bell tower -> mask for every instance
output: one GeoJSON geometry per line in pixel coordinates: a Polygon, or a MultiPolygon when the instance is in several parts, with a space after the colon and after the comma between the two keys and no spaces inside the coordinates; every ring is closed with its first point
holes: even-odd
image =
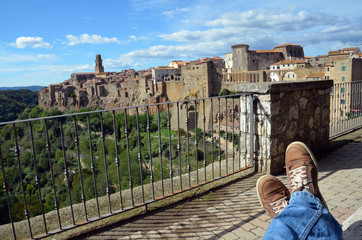
{"type": "Polygon", "coordinates": [[[101,73],[102,73],[104,72],[104,68],[102,64],[102,62],[101,55],[96,55],[96,57],[95,64],[96,64],[95,68],[95,72],[96,74],[101,73]]]}

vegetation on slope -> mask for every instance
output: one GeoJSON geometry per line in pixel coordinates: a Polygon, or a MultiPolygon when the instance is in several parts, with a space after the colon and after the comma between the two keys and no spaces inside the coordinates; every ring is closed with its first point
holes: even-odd
{"type": "Polygon", "coordinates": [[[18,114],[22,113],[27,107],[29,110],[34,107],[38,104],[38,96],[37,92],[31,92],[33,91],[22,89],[24,90],[12,90],[0,91],[0,122],[4,122],[16,120],[18,118],[18,114]]]}
{"type": "MultiPolygon", "coordinates": [[[[15,139],[20,147],[19,155],[26,202],[31,217],[41,214],[41,201],[43,202],[45,213],[54,210],[55,196],[57,196],[59,207],[69,206],[68,189],[69,185],[73,205],[82,201],[82,183],[86,200],[105,195],[107,189],[112,193],[130,188],[129,170],[131,172],[133,188],[140,185],[141,181],[145,184],[150,183],[152,170],[154,181],[160,181],[162,175],[164,179],[170,177],[170,165],[172,161],[173,176],[179,175],[178,132],[170,130],[170,136],[167,128],[168,116],[167,112],[160,112],[160,125],[158,121],[158,114],[149,115],[149,122],[150,142],[147,129],[147,114],[140,114],[138,128],[137,130],[137,117],[120,111],[115,114],[116,126],[116,140],[114,136],[113,115],[108,112],[89,114],[89,131],[87,114],[76,116],[76,124],[72,117],[48,119],[48,130],[50,145],[50,156],[52,168],[50,166],[46,135],[45,120],[32,122],[32,135],[28,123],[16,123],[16,136],[12,125],[8,125],[0,129],[1,156],[3,160],[7,185],[9,190],[12,216],[14,221],[19,221],[25,218],[25,209],[16,153],[15,148],[15,139]],[[41,190],[41,199],[35,179],[36,175],[34,160],[35,158],[39,177],[38,183],[41,190]],[[116,143],[119,161],[119,171],[115,162],[116,156],[116,143]],[[101,116],[103,120],[104,137],[101,133],[101,116]],[[75,126],[77,127],[79,141],[76,142],[75,126]],[[65,178],[64,169],[68,168],[69,176],[65,178]],[[127,124],[128,140],[125,135],[126,123],[127,116],[127,124]],[[106,176],[104,160],[109,171],[106,176]],[[54,188],[52,181],[52,171],[54,176],[54,188]],[[32,144],[32,136],[34,140],[34,150],[32,144]],[[139,155],[143,161],[140,165],[139,155]],[[80,173],[78,163],[82,166],[80,173]],[[157,131],[159,124],[161,131],[157,131]],[[62,141],[62,134],[64,138],[64,145],[62,141]],[[80,154],[78,159],[78,145],[80,154]],[[153,161],[151,167],[150,157],[153,161]]],[[[197,164],[195,160],[203,162],[204,154],[202,144],[203,133],[201,129],[197,129],[197,135],[194,129],[189,131],[189,141],[187,141],[186,130],[180,129],[182,156],[181,155],[182,167],[181,172],[185,174],[188,170],[187,162],[190,158],[190,170],[195,171],[197,164]],[[195,137],[200,143],[199,149],[195,149],[195,137]],[[189,158],[185,151],[189,148],[189,158]]],[[[63,114],[55,109],[43,110],[38,107],[27,109],[19,115],[19,119],[35,118],[63,114]]],[[[4,191],[0,191],[0,212],[5,213],[0,216],[0,225],[9,222],[9,211],[4,191]]],[[[211,143],[207,142],[206,164],[211,164],[212,154],[215,160],[220,152],[216,143],[211,150],[211,143]]],[[[4,179],[0,173],[0,185],[3,185],[4,179]]],[[[79,111],[87,111],[90,109],[83,109],[79,111]]],[[[210,138],[209,134],[205,133],[206,137],[210,138]]],[[[202,167],[201,162],[197,166],[202,167]]]]}

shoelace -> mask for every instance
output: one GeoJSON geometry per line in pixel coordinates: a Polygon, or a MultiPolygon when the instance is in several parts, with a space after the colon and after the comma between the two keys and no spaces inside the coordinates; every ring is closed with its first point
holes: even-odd
{"type": "Polygon", "coordinates": [[[276,215],[278,214],[288,205],[287,196],[284,197],[272,203],[270,203],[270,208],[271,206],[273,211],[276,215]]]}
{"type": "Polygon", "coordinates": [[[305,188],[309,189],[309,186],[307,186],[310,182],[307,178],[307,173],[308,171],[306,166],[302,166],[302,167],[297,168],[289,172],[291,184],[291,192],[294,192],[296,189],[301,188],[305,188]]]}

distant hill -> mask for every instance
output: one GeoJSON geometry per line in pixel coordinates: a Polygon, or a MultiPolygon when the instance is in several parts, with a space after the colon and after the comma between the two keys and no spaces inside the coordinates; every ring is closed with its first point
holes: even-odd
{"type": "Polygon", "coordinates": [[[27,89],[23,89],[21,90],[6,90],[0,91],[0,122],[12,121],[17,119],[19,114],[23,112],[27,108],[33,108],[38,105],[38,93],[27,89]]]}
{"type": "Polygon", "coordinates": [[[16,90],[27,89],[34,92],[34,91],[38,91],[46,86],[41,86],[35,85],[33,86],[28,86],[12,87],[0,87],[0,90],[16,90]]]}

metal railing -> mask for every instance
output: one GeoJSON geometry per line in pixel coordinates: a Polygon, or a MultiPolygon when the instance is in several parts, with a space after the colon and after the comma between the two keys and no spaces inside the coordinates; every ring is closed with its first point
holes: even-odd
{"type": "Polygon", "coordinates": [[[84,112],[9,122],[0,124],[0,137],[1,182],[5,191],[0,195],[2,214],[0,232],[14,238],[40,238],[91,222],[159,200],[254,166],[253,125],[253,94],[242,94],[240,95],[207,98],[98,111],[84,112]]]}
{"type": "Polygon", "coordinates": [[[362,81],[354,81],[352,82],[338,83],[334,85],[331,91],[330,98],[330,138],[337,137],[347,132],[362,126],[362,81]]]}

